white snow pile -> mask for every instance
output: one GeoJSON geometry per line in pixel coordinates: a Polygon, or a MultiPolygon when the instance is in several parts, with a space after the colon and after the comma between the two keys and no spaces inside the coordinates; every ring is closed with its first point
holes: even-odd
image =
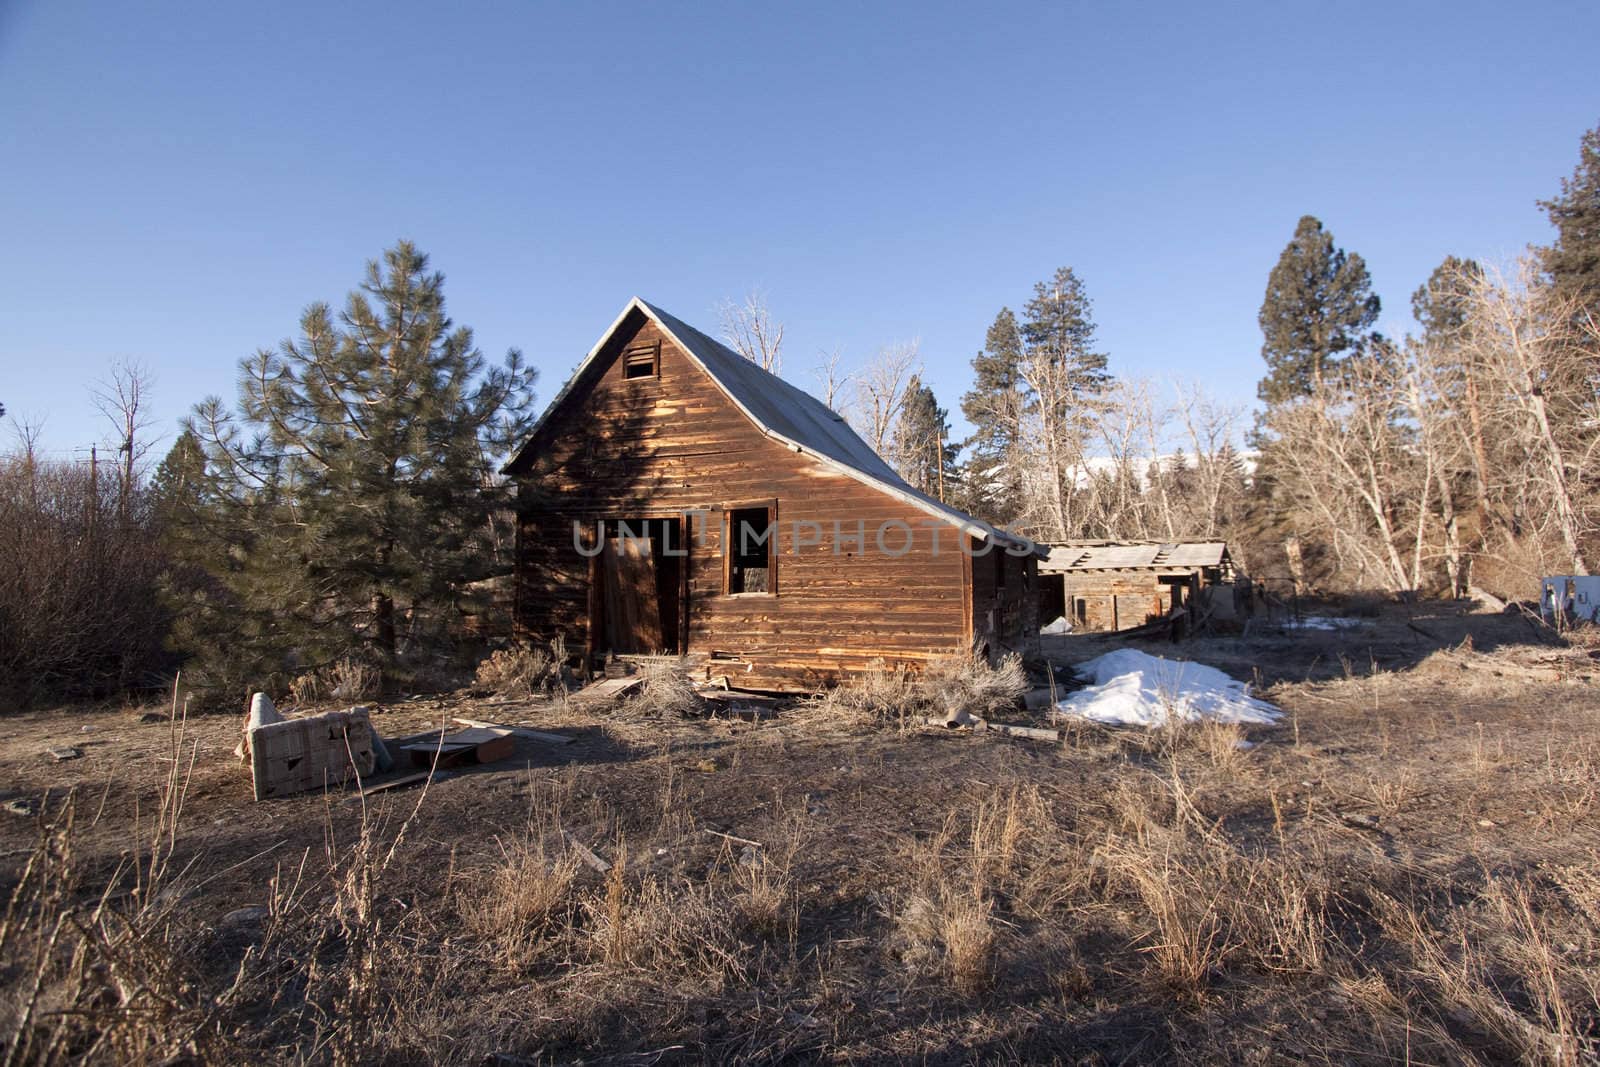
{"type": "Polygon", "coordinates": [[[1305,616],[1300,618],[1285,620],[1282,624],[1283,629],[1293,629],[1335,631],[1353,629],[1362,625],[1362,620],[1353,618],[1314,616],[1305,616]]]}
{"type": "Polygon", "coordinates": [[[1203,719],[1237,723],[1273,723],[1282,715],[1278,708],[1249,694],[1249,687],[1215,668],[1199,663],[1164,659],[1131,649],[1120,649],[1075,666],[1076,673],[1089,679],[1091,684],[1058,702],[1056,715],[1076,717],[1102,723],[1159,727],[1167,722],[1169,713],[1188,721],[1203,719]]]}
{"type": "Polygon", "coordinates": [[[1063,617],[1059,617],[1041,628],[1040,633],[1044,635],[1064,635],[1070,633],[1072,629],[1071,624],[1063,617]]]}

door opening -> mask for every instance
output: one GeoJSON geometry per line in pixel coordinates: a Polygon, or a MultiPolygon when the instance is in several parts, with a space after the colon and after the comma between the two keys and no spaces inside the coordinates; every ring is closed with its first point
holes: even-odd
{"type": "Polygon", "coordinates": [[[682,632],[686,551],[682,520],[676,517],[605,521],[605,541],[596,573],[598,618],[593,620],[596,652],[621,655],[682,654],[684,642],[682,632]]]}

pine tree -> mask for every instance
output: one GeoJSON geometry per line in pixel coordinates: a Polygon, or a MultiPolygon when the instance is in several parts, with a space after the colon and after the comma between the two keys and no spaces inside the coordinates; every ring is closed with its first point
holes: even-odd
{"type": "Polygon", "coordinates": [[[1600,323],[1600,125],[1585,133],[1580,143],[1579,162],[1571,177],[1561,180],[1561,194],[1551,200],[1538,202],[1557,230],[1556,242],[1539,250],[1541,265],[1558,295],[1575,299],[1600,323]]]}
{"type": "Polygon", "coordinates": [[[1017,455],[1024,403],[1021,370],[1023,347],[1021,330],[1013,311],[1003,307],[987,331],[984,348],[972,360],[974,379],[972,388],[961,398],[961,410],[975,432],[962,446],[972,451],[964,473],[965,490],[963,504],[968,510],[999,523],[1012,523],[1021,510],[1021,489],[1017,455]]]}
{"type": "Polygon", "coordinates": [[[1341,357],[1359,348],[1379,315],[1380,299],[1371,292],[1371,279],[1361,256],[1338,249],[1320,221],[1309,215],[1301,218],[1294,234],[1271,273],[1258,319],[1265,339],[1261,351],[1269,370],[1258,386],[1258,396],[1270,406],[1311,394],[1341,357]]]}
{"type": "Polygon", "coordinates": [[[1472,291],[1483,277],[1483,268],[1474,260],[1447,255],[1430,276],[1427,282],[1413,293],[1411,303],[1414,317],[1422,327],[1424,341],[1448,342],[1458,337],[1466,326],[1472,291]]]}
{"type": "Polygon", "coordinates": [[[1059,267],[1050,281],[1036,283],[1033,296],[1025,306],[1021,333],[1025,348],[1031,354],[1042,354],[1052,361],[1073,367],[1085,391],[1102,390],[1109,380],[1106,354],[1092,351],[1096,327],[1092,318],[1092,305],[1082,282],[1070,267],[1059,267]]]}
{"type": "MultiPolygon", "coordinates": [[[[308,663],[364,645],[386,664],[401,650],[401,629],[413,633],[446,608],[461,585],[487,576],[494,564],[482,541],[488,513],[507,502],[495,483],[495,457],[505,454],[530,424],[534,372],[513,349],[502,367],[488,368],[468,329],[454,327],[445,312],[442,274],[429,272],[426,257],[407,241],[368,264],[366,279],[337,315],[324,303],[311,304],[300,320],[301,337],[242,361],[238,418],[212,397],[198,407],[188,424],[206,446],[207,527],[227,546],[215,568],[252,620],[251,638],[308,663]]],[[[180,458],[173,463],[173,478],[191,462],[180,458]]]]}
{"type": "Polygon", "coordinates": [[[894,432],[894,453],[897,469],[910,486],[943,500],[955,481],[954,464],[957,448],[949,443],[948,412],[938,405],[934,392],[915,375],[907,386],[904,403],[894,432]]]}
{"type": "Polygon", "coordinates": [[[1048,282],[1036,283],[1033,296],[1025,306],[1021,329],[1024,354],[1021,373],[1025,386],[1034,465],[1044,484],[1029,504],[1031,529],[1049,538],[1073,537],[1083,518],[1078,513],[1079,479],[1104,394],[1110,383],[1105,353],[1095,351],[1092,306],[1082,282],[1071,268],[1061,267],[1048,282]]]}

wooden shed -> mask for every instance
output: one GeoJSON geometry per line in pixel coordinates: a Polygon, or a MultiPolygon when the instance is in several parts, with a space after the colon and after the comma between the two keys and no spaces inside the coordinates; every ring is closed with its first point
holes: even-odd
{"type": "Polygon", "coordinates": [[[606,658],[661,654],[683,657],[697,670],[754,689],[802,689],[877,665],[915,665],[974,646],[992,656],[1032,649],[1038,637],[1036,567],[1043,550],[911,488],[827,406],[660,309],[634,298],[606,330],[505,468],[517,485],[519,515],[514,616],[519,634],[549,639],[559,634],[593,663],[606,658]]]}
{"type": "Polygon", "coordinates": [[[1131,629],[1171,617],[1187,616],[1193,622],[1201,613],[1221,621],[1236,617],[1234,567],[1224,542],[1165,543],[1161,542],[1071,541],[1050,544],[1048,557],[1040,563],[1040,620],[1046,625],[1063,616],[1075,631],[1111,631],[1131,629]]]}

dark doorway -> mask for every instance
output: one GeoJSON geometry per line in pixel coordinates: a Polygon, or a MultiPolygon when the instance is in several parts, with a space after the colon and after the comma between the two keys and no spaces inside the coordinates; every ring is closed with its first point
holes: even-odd
{"type": "Polygon", "coordinates": [[[622,655],[681,654],[686,550],[681,518],[649,518],[605,522],[606,539],[596,573],[598,585],[598,617],[595,621],[597,652],[622,655]]]}
{"type": "MultiPolygon", "coordinates": [[[[1039,620],[1041,626],[1047,626],[1059,618],[1065,618],[1067,614],[1067,607],[1064,575],[1039,575],[1039,620]]],[[[1081,620],[1068,620],[1074,622],[1081,620]]]]}

